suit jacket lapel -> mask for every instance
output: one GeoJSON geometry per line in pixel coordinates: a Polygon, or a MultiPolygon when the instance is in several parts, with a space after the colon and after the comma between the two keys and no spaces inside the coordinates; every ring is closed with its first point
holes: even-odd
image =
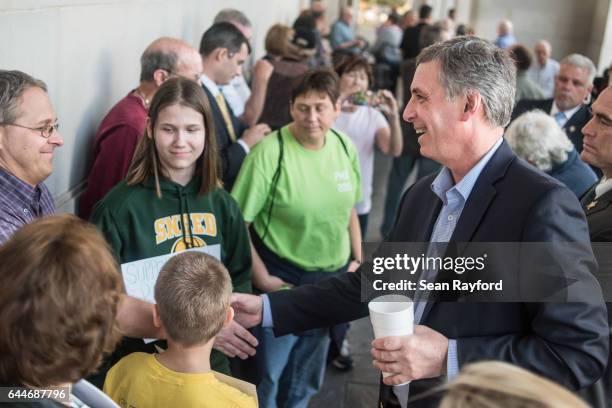
{"type": "Polygon", "coordinates": [[[435,175],[424,180],[420,181],[409,189],[403,197],[398,210],[399,211],[388,239],[389,242],[428,242],[430,238],[436,220],[442,204],[441,200],[434,194],[430,187],[435,175]],[[415,196],[418,203],[413,203],[413,196],[415,196]],[[410,203],[406,202],[409,199],[410,203]]]}
{"type": "Polygon", "coordinates": [[[467,242],[471,241],[474,234],[481,222],[496,193],[494,185],[498,180],[504,176],[510,164],[516,157],[506,142],[504,141],[484,168],[472,190],[465,205],[451,238],[451,242],[467,242]]]}
{"type": "Polygon", "coordinates": [[[582,206],[586,213],[587,207],[593,200],[594,202],[595,194],[595,189],[599,182],[598,180],[597,182],[592,185],[589,189],[580,199],[581,206],[582,206]]]}
{"type": "Polygon", "coordinates": [[[576,132],[576,131],[581,132],[581,129],[576,127],[580,125],[585,122],[588,115],[588,109],[586,105],[582,105],[578,111],[576,111],[574,115],[568,119],[563,128],[571,133],[576,132]]]}
{"type": "MultiPolygon", "coordinates": [[[[450,244],[445,256],[458,256],[461,254],[456,252],[457,247],[456,243],[466,243],[472,240],[477,229],[485,216],[486,212],[497,193],[497,191],[494,185],[500,178],[504,177],[509,166],[516,158],[505,139],[482,171],[475,184],[469,196],[450,240],[450,244]]],[[[436,302],[437,298],[429,298],[420,322],[424,322],[429,312],[436,302]]],[[[439,273],[435,281],[448,280],[448,275],[443,273],[439,273]]],[[[465,280],[468,274],[453,274],[454,279],[465,280]]],[[[462,246],[463,251],[468,246],[462,246]]],[[[451,293],[448,297],[452,297],[451,293]]]]}
{"type": "Polygon", "coordinates": [[[584,206],[587,216],[594,214],[607,208],[612,200],[612,189],[598,198],[593,200],[589,203],[584,206]]]}

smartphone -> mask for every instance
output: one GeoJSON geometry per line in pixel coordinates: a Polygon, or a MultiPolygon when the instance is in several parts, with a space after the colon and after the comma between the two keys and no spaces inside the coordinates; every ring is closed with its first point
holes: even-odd
{"type": "Polygon", "coordinates": [[[349,96],[348,101],[354,105],[359,106],[368,106],[377,107],[380,103],[380,99],[379,92],[366,91],[364,92],[358,92],[349,96]]]}

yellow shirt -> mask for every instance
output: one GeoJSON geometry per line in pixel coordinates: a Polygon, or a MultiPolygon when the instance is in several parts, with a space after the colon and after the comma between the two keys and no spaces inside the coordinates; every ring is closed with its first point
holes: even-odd
{"type": "Polygon", "coordinates": [[[234,407],[239,408],[253,408],[257,406],[255,399],[230,386],[223,383],[216,379],[213,372],[203,373],[184,373],[176,372],[165,367],[151,354],[136,352],[123,358],[108,371],[104,386],[104,392],[123,408],[187,407],[210,408],[234,407]]]}

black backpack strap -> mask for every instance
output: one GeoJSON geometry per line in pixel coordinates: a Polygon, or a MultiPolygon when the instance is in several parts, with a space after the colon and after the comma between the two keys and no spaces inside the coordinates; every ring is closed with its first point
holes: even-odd
{"type": "Polygon", "coordinates": [[[284,154],[284,144],[280,129],[277,129],[276,134],[277,139],[279,144],[279,154],[276,169],[272,179],[272,185],[270,193],[271,195],[271,200],[270,205],[268,209],[268,213],[267,222],[266,221],[264,232],[260,239],[261,239],[262,243],[268,233],[270,221],[271,221],[272,210],[274,205],[277,185],[280,177],[281,171],[281,166],[284,154]]]}
{"type": "Polygon", "coordinates": [[[350,158],[349,153],[346,144],[340,134],[332,128],[330,128],[330,129],[335,136],[336,134],[336,136],[340,142],[348,158],[349,156],[350,158]]]}

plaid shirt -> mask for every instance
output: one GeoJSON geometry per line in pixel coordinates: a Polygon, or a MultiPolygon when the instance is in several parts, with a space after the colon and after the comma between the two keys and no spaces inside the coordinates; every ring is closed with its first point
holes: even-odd
{"type": "Polygon", "coordinates": [[[40,217],[53,214],[55,209],[52,197],[46,186],[42,183],[34,187],[21,180],[0,167],[0,245],[12,236],[14,232],[27,223],[31,222],[40,217]]]}

